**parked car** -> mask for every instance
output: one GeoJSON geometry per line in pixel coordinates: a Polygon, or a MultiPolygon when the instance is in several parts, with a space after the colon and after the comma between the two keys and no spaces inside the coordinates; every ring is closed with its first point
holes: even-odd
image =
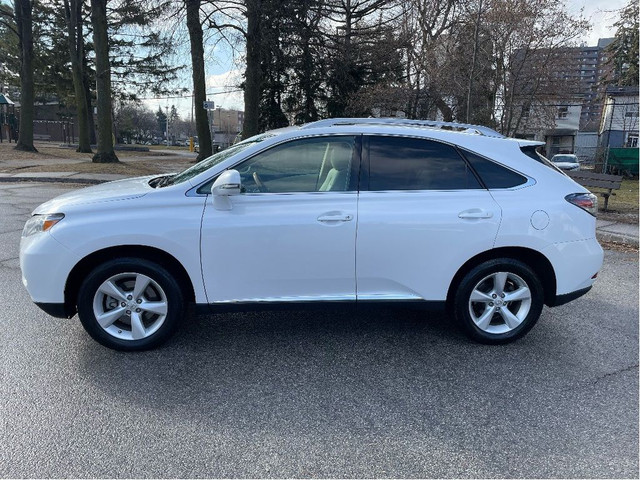
{"type": "Polygon", "coordinates": [[[409,302],[431,308],[445,306],[470,337],[483,343],[507,343],[525,335],[535,324],[545,304],[552,307],[575,299],[590,290],[603,261],[603,252],[595,237],[597,198],[534,152],[539,142],[506,138],[487,128],[460,124],[384,119],[332,119],[261,134],[237,144],[177,174],[126,179],[67,193],[38,206],[24,226],[19,253],[23,282],[35,304],[51,315],[70,318],[77,312],[86,331],[99,343],[118,350],[142,350],[160,345],[179,327],[188,302],[205,311],[285,307],[299,308],[303,304],[373,303],[378,304],[409,302]]]}
{"type": "Polygon", "coordinates": [[[573,154],[555,154],[550,160],[559,168],[563,170],[571,171],[575,170],[579,170],[580,166],[577,156],[573,154]]]}

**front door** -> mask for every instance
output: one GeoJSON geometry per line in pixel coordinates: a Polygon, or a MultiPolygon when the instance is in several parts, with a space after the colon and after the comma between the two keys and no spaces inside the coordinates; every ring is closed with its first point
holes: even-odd
{"type": "Polygon", "coordinates": [[[243,194],[229,197],[230,210],[218,209],[211,198],[207,199],[201,230],[201,252],[203,276],[209,303],[282,302],[329,300],[355,300],[355,246],[357,211],[357,188],[360,157],[359,138],[352,136],[328,136],[293,140],[276,146],[243,161],[234,167],[241,174],[243,194]]]}

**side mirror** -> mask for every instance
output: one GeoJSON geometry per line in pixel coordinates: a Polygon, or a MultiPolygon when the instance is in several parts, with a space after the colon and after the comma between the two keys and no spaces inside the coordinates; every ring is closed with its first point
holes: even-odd
{"type": "Polygon", "coordinates": [[[241,193],[241,180],[240,173],[236,170],[231,169],[224,172],[218,177],[212,186],[211,190],[212,196],[224,196],[237,195],[241,193]]]}

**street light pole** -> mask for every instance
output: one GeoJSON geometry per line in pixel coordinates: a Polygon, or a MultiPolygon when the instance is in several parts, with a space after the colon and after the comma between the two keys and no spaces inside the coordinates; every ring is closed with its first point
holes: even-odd
{"type": "Polygon", "coordinates": [[[166,146],[169,146],[169,107],[167,103],[166,109],[167,113],[166,114],[166,133],[165,131],[166,139],[166,146]]]}

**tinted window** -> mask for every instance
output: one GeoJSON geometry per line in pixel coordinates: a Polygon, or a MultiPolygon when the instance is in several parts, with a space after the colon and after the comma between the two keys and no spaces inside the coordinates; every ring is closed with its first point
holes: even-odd
{"type": "Polygon", "coordinates": [[[352,164],[355,157],[355,137],[332,137],[295,140],[272,148],[245,161],[235,167],[240,173],[244,191],[251,193],[263,192],[278,193],[329,191],[345,191],[350,190],[352,164]]]}
{"type": "Polygon", "coordinates": [[[464,150],[464,155],[472,166],[476,171],[482,180],[489,189],[506,188],[511,188],[526,183],[527,178],[517,173],[480,156],[464,150]]]}
{"type": "Polygon", "coordinates": [[[371,137],[369,149],[370,161],[370,170],[369,189],[373,191],[390,190],[442,190],[475,189],[482,188],[464,160],[460,156],[453,147],[440,143],[427,140],[397,137],[371,137]]]}

